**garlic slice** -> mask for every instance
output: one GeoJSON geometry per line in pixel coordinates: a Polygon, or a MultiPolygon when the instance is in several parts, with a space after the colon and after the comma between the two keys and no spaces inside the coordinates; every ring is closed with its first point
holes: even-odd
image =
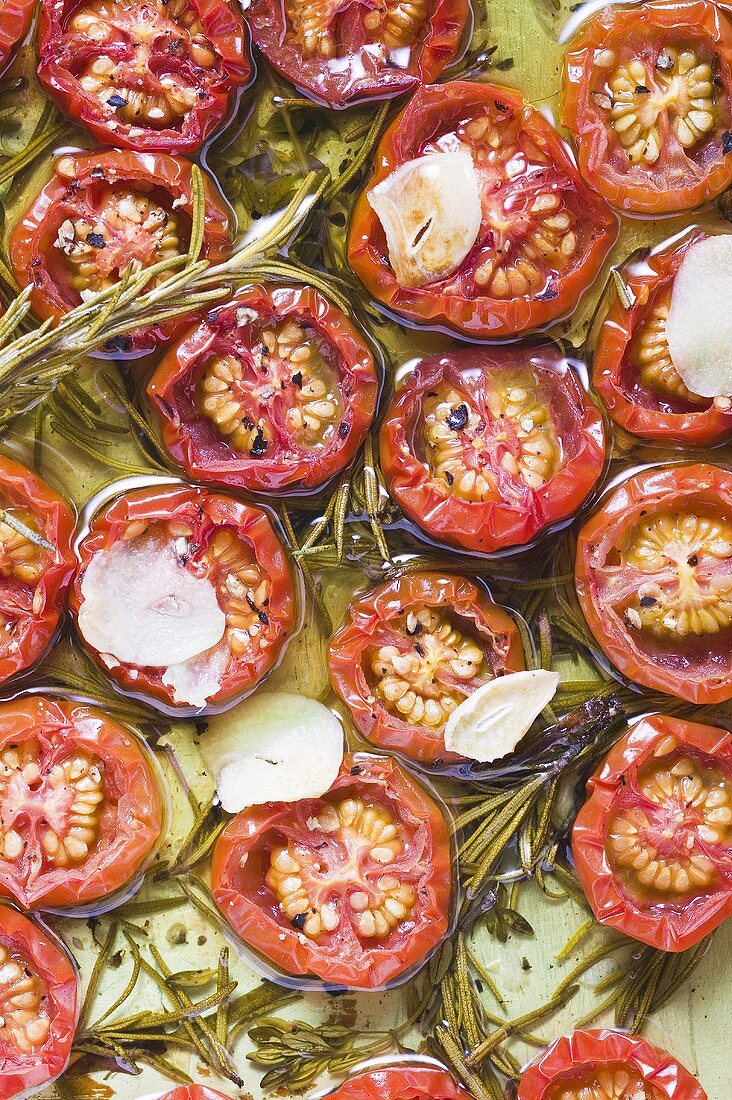
{"type": "Polygon", "coordinates": [[[689,391],[702,397],[732,397],[732,234],[719,234],[699,241],[689,248],[675,277],[672,291],[670,311],[666,323],[666,336],[672,362],[689,391]]]}
{"type": "Polygon", "coordinates": [[[418,287],[448,276],[458,269],[474,245],[480,229],[482,216],[479,180],[470,151],[463,145],[451,151],[427,154],[403,164],[368,192],[367,198],[380,220],[385,232],[391,266],[400,285],[418,287]]]}
{"type": "Polygon", "coordinates": [[[529,729],[534,721],[555,695],[559,682],[559,674],[540,669],[513,673],[496,678],[479,688],[462,702],[449,716],[444,733],[446,749],[468,758],[487,763],[500,759],[512,752],[529,729]]]}

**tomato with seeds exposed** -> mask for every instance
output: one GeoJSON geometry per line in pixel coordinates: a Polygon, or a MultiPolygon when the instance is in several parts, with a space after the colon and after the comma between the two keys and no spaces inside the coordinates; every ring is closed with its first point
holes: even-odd
{"type": "Polygon", "coordinates": [[[732,24],[717,4],[704,0],[657,0],[649,3],[606,7],[581,29],[565,55],[564,120],[578,144],[580,170],[587,181],[614,206],[633,213],[664,214],[690,209],[716,197],[730,185],[732,174],[732,24]]]}
{"type": "Polygon", "coordinates": [[[470,1095],[446,1071],[434,1066],[403,1063],[359,1073],[351,1077],[329,1094],[330,1100],[470,1100],[470,1095]]]}
{"type": "Polygon", "coordinates": [[[346,756],[332,788],[320,798],[253,807],[237,815],[224,831],[213,850],[212,891],[218,907],[242,940],[268,962],[295,977],[321,979],[329,984],[371,990],[404,979],[437,948],[448,931],[452,898],[451,849],[446,821],[439,805],[392,759],[357,754],[346,756]]]}
{"type": "Polygon", "coordinates": [[[4,0],[0,7],[0,68],[4,67],[15,50],[28,31],[32,20],[35,7],[35,0],[4,0]]]}
{"type": "Polygon", "coordinates": [[[616,235],[616,221],[608,206],[583,183],[557,131],[514,90],[486,84],[457,81],[418,90],[402,113],[385,132],[377,152],[375,171],[356,204],[347,242],[350,265],[374,298],[411,321],[446,326],[464,335],[482,339],[511,337],[544,326],[571,312],[600,269],[616,235]],[[476,242],[455,271],[421,286],[401,285],[390,262],[384,229],[369,201],[369,192],[401,167],[426,155],[456,148],[469,151],[477,174],[482,213],[476,242]]]}
{"type": "Polygon", "coordinates": [[[234,109],[237,91],[247,83],[251,73],[246,26],[235,5],[223,0],[81,0],[41,0],[39,23],[39,80],[61,110],[104,145],[131,149],[183,153],[193,153],[214,133],[234,109]]]}
{"type": "Polygon", "coordinates": [[[373,744],[427,764],[462,759],[444,748],[444,727],[450,713],[475,690],[497,676],[525,669],[523,650],[516,624],[508,613],[492,602],[485,590],[466,578],[433,573],[407,574],[364,595],[351,604],[346,624],[332,637],[329,653],[330,674],[334,689],[345,702],[358,729],[373,744]]]}
{"type": "Polygon", "coordinates": [[[552,1043],[522,1074],[516,1100],[707,1100],[707,1095],[688,1070],[669,1054],[634,1035],[608,1029],[577,1031],[552,1043]]]}
{"type": "Polygon", "coordinates": [[[248,13],[253,41],[276,70],[306,92],[334,107],[344,107],[368,98],[396,95],[435,80],[458,51],[469,16],[469,0],[381,0],[368,6],[337,0],[253,0],[248,13]]]}
{"type": "Polygon", "coordinates": [[[392,497],[416,525],[430,537],[475,552],[488,553],[527,543],[544,529],[569,518],[590,494],[605,465],[605,437],[601,414],[583,391],[568,363],[552,344],[530,349],[465,349],[423,360],[404,382],[387,409],[380,433],[381,464],[392,497]]]}
{"type": "Polygon", "coordinates": [[[732,698],[732,472],[709,464],[655,467],[633,476],[613,491],[579,532],[574,579],[579,602],[592,634],[609,660],[631,681],[698,704],[715,703],[732,698]]]}
{"type": "Polygon", "coordinates": [[[59,943],[44,929],[8,906],[0,904],[0,1065],[0,1100],[10,1100],[37,1090],[57,1078],[68,1066],[77,1019],[79,986],[77,972],[71,959],[59,943]]]}
{"type": "MultiPolygon", "coordinates": [[[[186,253],[190,241],[193,192],[191,166],[187,161],[164,155],[109,152],[89,154],[66,154],[56,159],[53,176],[15,226],[11,237],[10,254],[15,278],[21,286],[32,284],[31,304],[37,317],[58,319],[83,301],[85,295],[116,285],[132,260],[145,268],[186,253]]],[[[232,250],[230,216],[210,179],[204,178],[205,207],[202,257],[213,263],[223,260],[232,250]]],[[[150,351],[172,336],[184,321],[178,319],[121,337],[104,350],[139,353],[150,351]]],[[[171,277],[168,270],[160,278],[171,277]]]]}
{"type": "Polygon", "coordinates": [[[363,338],[345,315],[316,290],[308,287],[256,286],[246,289],[191,330],[167,353],[148,384],[148,392],[163,429],[163,438],[173,458],[196,480],[250,491],[305,490],[316,488],[341,471],[355,456],[373,419],[379,387],[373,357],[363,338]]]}
{"type": "Polygon", "coordinates": [[[657,714],[641,720],[617,743],[588,785],[588,798],[577,817],[572,836],[572,847],[577,873],[597,920],[660,950],[679,952],[693,946],[732,915],[732,735],[725,730],[657,714]]]}

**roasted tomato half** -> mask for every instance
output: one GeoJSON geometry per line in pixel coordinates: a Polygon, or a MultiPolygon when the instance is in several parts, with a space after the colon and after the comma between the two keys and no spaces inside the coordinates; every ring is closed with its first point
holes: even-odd
{"type": "Polygon", "coordinates": [[[165,1093],[158,1098],[158,1100],[228,1100],[230,1099],[218,1091],[207,1086],[196,1084],[189,1085],[180,1085],[165,1093]]]}
{"type": "Polygon", "coordinates": [[[459,49],[469,15],[469,0],[381,0],[368,6],[348,0],[253,0],[248,13],[253,41],[276,70],[305,91],[332,106],[342,107],[367,98],[395,95],[435,80],[459,49]]]}
{"type": "Polygon", "coordinates": [[[0,892],[14,899],[23,908],[63,908],[106,899],[135,883],[159,840],[164,818],[158,776],[149,753],[128,730],[92,707],[56,699],[27,696],[0,705],[0,892]]]}
{"type": "Polygon", "coordinates": [[[601,414],[583,391],[570,367],[555,347],[548,345],[532,349],[467,349],[423,360],[398,390],[387,410],[380,433],[381,464],[392,496],[414,523],[432,538],[475,552],[488,553],[527,543],[542,530],[571,516],[588,496],[605,468],[605,438],[601,414]]]}
{"type": "Polygon", "coordinates": [[[597,920],[664,951],[681,951],[690,948],[732,914],[732,736],[728,731],[656,714],[642,720],[615,746],[588,786],[589,797],[577,817],[571,841],[578,875],[597,920]]]}
{"type": "Polygon", "coordinates": [[[344,700],[358,729],[373,744],[425,763],[459,759],[445,750],[443,731],[449,714],[473,691],[495,677],[524,669],[523,649],[515,622],[504,610],[492,602],[485,590],[466,578],[433,573],[405,575],[366,594],[351,605],[346,624],[332,638],[329,654],[330,675],[335,691],[344,700]]]}
{"type": "Polygon", "coordinates": [[[78,978],[73,962],[55,939],[41,927],[8,906],[0,904],[0,1063],[0,1100],[14,1100],[42,1087],[57,1078],[68,1065],[77,1020],[78,978]]]}
{"type": "Polygon", "coordinates": [[[70,545],[76,521],[67,503],[36,475],[16,461],[0,455],[0,610],[0,683],[31,666],[42,656],[56,633],[64,606],[66,590],[74,572],[74,556],[70,545]]]}
{"type": "Polygon", "coordinates": [[[732,433],[732,401],[728,398],[703,398],[687,389],[672,360],[666,336],[666,326],[675,276],[690,246],[705,237],[696,231],[683,241],[648,257],[640,269],[624,273],[623,278],[631,296],[631,305],[626,308],[615,292],[611,297],[607,313],[598,334],[594,357],[593,384],[615,422],[627,431],[648,439],[703,446],[719,441],[732,433]]]}
{"type": "Polygon", "coordinates": [[[578,1031],[569,1036],[558,1039],[523,1073],[518,1090],[517,1100],[707,1100],[707,1095],[691,1074],[674,1057],[633,1035],[608,1029],[578,1031]]]}
{"type": "Polygon", "coordinates": [[[100,667],[119,687],[169,708],[185,708],[187,713],[229,706],[254,687],[276,665],[297,623],[297,595],[287,556],[266,513],[233,498],[179,485],[162,484],[122,494],[100,509],[79,546],[80,565],[70,599],[81,637],[100,667]]]}
{"type": "Polygon", "coordinates": [[[103,145],[139,150],[190,153],[198,149],[234,109],[237,90],[248,81],[251,71],[246,27],[236,5],[225,0],[41,0],[39,23],[39,78],[54,101],[74,122],[83,126],[103,145]]]}
{"type": "Polygon", "coordinates": [[[459,1086],[450,1074],[433,1066],[403,1063],[357,1074],[349,1078],[329,1095],[329,1100],[469,1100],[469,1094],[459,1086]]]}
{"type": "Polygon", "coordinates": [[[452,893],[451,851],[446,820],[438,804],[392,759],[359,754],[346,757],[335,783],[322,798],[254,807],[237,815],[216,842],[212,873],[213,896],[222,912],[245,943],[288,975],[317,978],[334,985],[374,990],[405,977],[439,945],[448,930],[452,893]]]}
{"type": "Polygon", "coordinates": [[[148,394],[161,422],[165,442],[173,458],[196,480],[253,491],[317,488],[352,461],[373,418],[379,388],[372,354],[349,319],[317,291],[308,287],[255,286],[246,290],[187,333],[168,353],[149,382],[148,394]]]}
{"type": "Polygon", "coordinates": [[[611,662],[630,680],[698,704],[715,703],[732,698],[732,473],[713,465],[654,467],[631,478],[612,492],[580,531],[577,548],[575,582],[581,607],[594,637],[611,662]]]}
{"type": "Polygon", "coordinates": [[[577,141],[580,168],[585,179],[612,204],[625,211],[649,214],[665,214],[692,208],[719,195],[732,182],[732,24],[712,0],[657,0],[649,3],[607,6],[578,33],[565,57],[564,120],[577,141]]]}
{"type": "Polygon", "coordinates": [[[572,311],[598,272],[615,238],[616,222],[608,207],[584,184],[556,130],[515,91],[484,83],[455,82],[420,89],[385,133],[378,150],[375,171],[356,204],[348,238],[348,261],[373,297],[410,320],[444,325],[465,335],[483,339],[509,337],[543,326],[572,311]],[[383,224],[372,205],[376,188],[387,186],[382,205],[391,210],[394,229],[390,250],[383,224]]]}
{"type": "Polygon", "coordinates": [[[35,0],[4,0],[0,6],[0,68],[4,67],[17,46],[25,36],[30,26],[35,8],[35,0]]]}
{"type": "MultiPolygon", "coordinates": [[[[10,238],[10,259],[19,286],[33,285],[31,303],[37,317],[58,319],[85,299],[85,295],[116,285],[132,260],[145,268],[185,253],[189,245],[193,199],[190,163],[167,155],[109,152],[61,156],[54,162],[53,177],[17,223],[10,238]]],[[[207,179],[203,256],[214,264],[227,256],[231,247],[229,216],[213,185],[207,179]]],[[[150,351],[181,327],[178,320],[120,338],[105,350],[129,353],[150,351]]],[[[159,278],[171,277],[168,271],[159,278]]]]}

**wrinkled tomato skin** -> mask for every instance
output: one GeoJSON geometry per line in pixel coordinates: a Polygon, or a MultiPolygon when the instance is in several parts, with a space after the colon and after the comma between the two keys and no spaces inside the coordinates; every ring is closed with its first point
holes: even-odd
{"type": "Polygon", "coordinates": [[[582,611],[593,636],[606,656],[624,676],[642,686],[661,691],[698,705],[720,703],[732,698],[732,653],[721,652],[716,659],[689,661],[683,668],[666,667],[642,649],[619,615],[600,601],[593,562],[598,544],[621,534],[633,526],[641,514],[654,510],[654,505],[673,508],[687,503],[692,507],[702,501],[720,507],[726,516],[732,516],[732,472],[706,463],[694,466],[653,467],[629,479],[613,492],[583,526],[578,535],[575,566],[575,587],[582,611]]]}
{"type": "Polygon", "coordinates": [[[167,353],[149,382],[147,393],[161,425],[164,441],[174,461],[196,481],[253,492],[309,491],[322,485],[352,462],[374,417],[379,387],[374,360],[364,340],[345,315],[316,290],[309,287],[257,286],[246,289],[187,333],[167,353]],[[247,457],[230,448],[206,416],[199,412],[194,403],[194,385],[208,357],[230,347],[236,352],[237,310],[250,309],[262,320],[291,318],[312,326],[338,352],[344,417],[332,442],[317,450],[285,441],[273,457],[247,457]]]}
{"type": "Polygon", "coordinates": [[[583,183],[563,142],[555,129],[514,90],[487,84],[456,81],[419,89],[382,137],[375,158],[375,170],[357,200],[348,235],[347,250],[350,265],[372,297],[397,314],[417,324],[444,327],[475,340],[497,340],[514,337],[549,324],[572,311],[601,268],[617,232],[617,223],[608,206],[583,183]],[[420,155],[425,144],[487,105],[501,104],[502,110],[523,116],[523,132],[567,179],[566,190],[579,195],[591,235],[584,246],[581,265],[559,279],[556,294],[533,298],[526,296],[501,300],[478,293],[472,298],[444,293],[444,280],[421,287],[401,287],[388,261],[385,237],[380,221],[368,202],[367,193],[403,163],[420,155]]]}
{"type": "MultiPolygon", "coordinates": [[[[198,488],[163,484],[151,488],[123,493],[101,509],[92,520],[89,530],[77,547],[79,562],[69,598],[70,609],[76,617],[83,603],[81,587],[86,567],[97,552],[108,549],[117,541],[128,524],[140,520],[152,522],[174,520],[188,523],[193,527],[195,543],[207,539],[216,527],[228,526],[250,546],[259,565],[264,569],[272,585],[268,614],[275,637],[253,657],[244,657],[230,661],[217,693],[209,698],[206,710],[223,709],[251,690],[275,667],[296,626],[298,614],[298,596],[287,556],[266,512],[238,500],[198,488]]],[[[84,645],[107,677],[124,692],[147,699],[173,715],[185,709],[175,705],[171,689],[162,683],[162,669],[133,667],[120,663],[111,668],[103,661],[102,656],[82,639],[84,645]]]]}
{"type": "Polygon", "coordinates": [[[732,161],[723,149],[723,131],[732,123],[732,25],[715,4],[706,0],[659,0],[649,3],[604,7],[569,45],[565,58],[563,116],[564,124],[572,133],[577,144],[580,171],[589,184],[613,206],[627,213],[651,215],[667,215],[694,208],[717,197],[732,182],[732,161]],[[673,34],[690,43],[710,47],[718,60],[720,85],[725,93],[725,125],[720,124],[714,132],[706,161],[711,165],[695,175],[685,166],[679,171],[671,171],[654,186],[648,173],[641,173],[635,181],[612,168],[608,136],[598,107],[592,100],[593,56],[611,42],[617,45],[640,38],[657,38],[664,43],[673,34]],[[670,186],[670,180],[683,178],[683,185],[670,186]]]}
{"type": "Polygon", "coordinates": [[[644,1082],[656,1089],[665,1100],[708,1100],[707,1095],[689,1071],[668,1053],[633,1035],[609,1029],[591,1029],[577,1031],[552,1043],[522,1074],[516,1100],[548,1100],[552,1088],[556,1089],[566,1080],[571,1083],[575,1075],[585,1069],[589,1072],[605,1064],[626,1066],[636,1072],[644,1082]]]}
{"type": "Polygon", "coordinates": [[[687,405],[683,411],[672,411],[669,406],[663,407],[660,399],[641,387],[639,393],[633,393],[634,372],[628,370],[630,349],[637,332],[658,298],[670,289],[683,260],[690,247],[707,236],[697,230],[680,244],[671,246],[646,259],[643,273],[622,276],[634,300],[627,310],[615,293],[598,335],[593,364],[593,386],[601,398],[612,420],[627,432],[654,441],[676,443],[685,446],[706,446],[720,442],[732,433],[732,411],[724,411],[716,407],[711,400],[704,406],[687,405]]]}
{"type": "Polygon", "coordinates": [[[570,517],[586,500],[602,474],[606,462],[604,422],[599,410],[588,398],[556,349],[548,345],[536,349],[532,356],[526,349],[505,348],[492,350],[464,349],[442,356],[425,359],[407,378],[388,405],[380,431],[380,462],[392,496],[409,518],[432,539],[475,553],[487,554],[526,544],[545,529],[570,517]],[[467,501],[447,492],[431,475],[417,454],[411,438],[419,429],[423,399],[440,383],[447,380],[461,392],[474,393],[477,388],[475,367],[479,367],[486,379],[529,361],[542,379],[554,411],[558,413],[567,461],[540,489],[526,489],[524,501],[467,501]]]}
{"type": "MultiPolygon", "coordinates": [[[[110,151],[101,153],[64,155],[56,159],[53,176],[15,226],[11,235],[10,254],[14,276],[20,286],[32,285],[31,302],[34,314],[40,319],[58,320],[82,301],[63,271],[54,273],[48,262],[57,252],[54,246],[59,227],[66,218],[76,216],[87,204],[93,208],[96,196],[110,185],[128,186],[160,195],[190,222],[193,205],[191,165],[185,160],[162,154],[110,151]]],[[[232,244],[232,228],[229,215],[213,184],[204,175],[205,197],[204,237],[201,256],[214,265],[229,256],[232,244]]],[[[120,348],[126,355],[150,352],[172,337],[186,320],[176,320],[131,333],[120,348]]]]}
{"type": "Polygon", "coordinates": [[[0,904],[0,942],[12,952],[16,951],[28,960],[48,991],[46,1004],[51,1020],[49,1033],[43,1045],[32,1054],[25,1055],[15,1051],[4,1056],[0,1068],[0,1100],[9,1100],[33,1092],[56,1079],[68,1066],[78,1016],[79,979],[74,963],[58,941],[43,928],[8,905],[0,904]]]}
{"type": "Polygon", "coordinates": [[[267,835],[282,836],[281,830],[294,821],[293,833],[309,837],[307,822],[323,803],[323,799],[309,799],[294,803],[270,803],[243,811],[230,822],[215,845],[212,869],[212,892],[218,907],[242,940],[270,963],[294,979],[320,979],[327,984],[371,991],[403,980],[440,945],[449,928],[452,899],[451,847],[447,824],[440,806],[391,758],[346,754],[339,774],[327,795],[373,793],[400,819],[412,824],[422,854],[419,858],[420,877],[417,903],[404,930],[397,929],[395,944],[387,946],[394,934],[368,948],[328,950],[302,936],[285,916],[277,914],[278,905],[255,865],[257,851],[267,849],[267,835]]]}
{"type": "Polygon", "coordinates": [[[413,606],[448,610],[457,617],[466,632],[480,643],[490,643],[496,656],[495,676],[525,669],[523,649],[516,624],[509,614],[491,600],[485,590],[466,578],[432,573],[416,574],[403,576],[366,594],[351,605],[346,623],[332,638],[329,649],[329,668],[333,688],[346,705],[358,730],[375,746],[400,753],[414,761],[425,764],[461,760],[459,756],[446,751],[442,733],[413,725],[391,714],[382,702],[374,698],[364,670],[365,653],[374,642],[374,635],[391,620],[413,606]]]}
{"type": "Polygon", "coordinates": [[[8,612],[19,616],[14,638],[16,644],[12,649],[5,645],[0,652],[0,684],[36,664],[50,645],[57,631],[66,600],[66,592],[73,574],[75,563],[71,543],[76,520],[68,504],[34,473],[13,459],[0,455],[0,493],[5,494],[10,505],[29,510],[39,524],[41,534],[55,549],[34,590],[32,600],[23,596],[22,588],[7,579],[0,579],[0,614],[8,612]]]}
{"type": "Polygon", "coordinates": [[[460,1087],[449,1073],[434,1066],[400,1064],[376,1069],[354,1075],[333,1091],[328,1094],[328,1100],[469,1100],[470,1094],[460,1087]]]}
{"type": "Polygon", "coordinates": [[[2,9],[2,22],[0,26],[0,69],[4,68],[18,45],[25,36],[30,26],[35,8],[35,0],[5,0],[2,9]]]}
{"type": "Polygon", "coordinates": [[[732,775],[732,736],[728,731],[660,714],[653,714],[637,723],[614,747],[587,786],[588,796],[576,819],[572,836],[572,851],[578,877],[596,918],[603,924],[616,929],[635,939],[667,952],[680,952],[692,947],[732,915],[732,860],[719,870],[725,881],[712,893],[697,896],[690,902],[642,907],[622,889],[608,859],[605,844],[609,820],[621,793],[634,790],[637,773],[644,764],[653,760],[655,751],[664,738],[673,737],[683,750],[698,758],[707,758],[710,766],[732,775]]]}
{"type": "MultiPolygon", "coordinates": [[[[106,809],[92,854],[80,865],[37,872],[31,865],[33,858],[42,857],[37,845],[27,847],[20,860],[13,862],[0,858],[0,894],[15,901],[23,909],[70,909],[109,899],[135,880],[149,861],[160,838],[164,817],[161,779],[147,753],[129,731],[94,708],[60,699],[26,695],[0,705],[0,753],[17,742],[37,739],[42,745],[42,771],[77,748],[87,752],[104,763],[105,786],[118,800],[118,807],[106,809]]],[[[34,811],[42,815],[42,806],[36,806],[28,815],[29,822],[34,811]]]]}
{"type": "Polygon", "coordinates": [[[180,1085],[158,1097],[158,1100],[229,1100],[231,1099],[218,1091],[207,1086],[196,1084],[180,1085]]]}
{"type": "Polygon", "coordinates": [[[223,69],[218,83],[205,93],[198,106],[188,112],[181,127],[157,130],[118,121],[114,130],[109,127],[110,118],[93,95],[85,91],[69,66],[88,43],[88,39],[67,34],[66,27],[77,6],[76,0],[42,0],[39,11],[38,38],[38,77],[46,92],[56,104],[75,124],[83,126],[102,145],[142,152],[162,152],[170,154],[192,154],[225,122],[231,110],[236,92],[248,83],[252,74],[247,27],[234,6],[225,0],[189,0],[221,60],[223,69]]]}
{"type": "Polygon", "coordinates": [[[368,53],[362,55],[362,47],[368,40],[361,24],[363,9],[356,3],[340,17],[347,23],[345,53],[363,72],[355,76],[339,62],[337,72],[329,61],[321,58],[306,58],[296,44],[286,39],[287,22],[283,0],[254,0],[249,10],[249,21],[253,42],[270,63],[281,75],[307,94],[331,107],[343,108],[364,100],[398,95],[434,81],[456,54],[469,19],[470,6],[468,0],[432,0],[428,26],[420,35],[416,47],[416,55],[405,68],[370,62],[368,53]]]}

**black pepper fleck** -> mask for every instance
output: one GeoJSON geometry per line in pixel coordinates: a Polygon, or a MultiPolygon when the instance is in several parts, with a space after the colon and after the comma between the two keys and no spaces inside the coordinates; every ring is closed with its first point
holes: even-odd
{"type": "Polygon", "coordinates": [[[468,407],[464,402],[449,412],[447,420],[449,427],[454,431],[461,431],[467,426],[469,415],[468,407]]]}

